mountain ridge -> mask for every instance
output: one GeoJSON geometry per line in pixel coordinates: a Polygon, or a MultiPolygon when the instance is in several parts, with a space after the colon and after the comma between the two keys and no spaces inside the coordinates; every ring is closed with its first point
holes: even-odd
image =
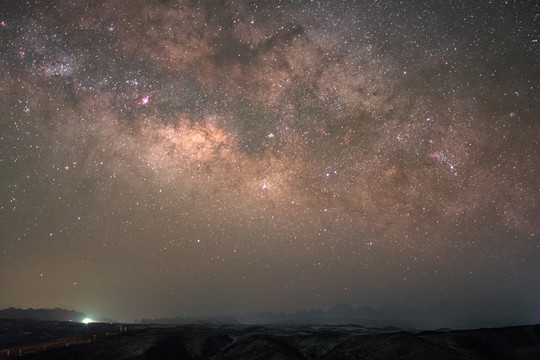
{"type": "Polygon", "coordinates": [[[343,325],[352,324],[367,327],[379,328],[391,326],[406,329],[437,329],[442,328],[465,329],[488,327],[498,327],[529,324],[524,320],[522,324],[508,323],[504,314],[500,314],[497,318],[486,320],[487,316],[447,303],[440,303],[422,310],[409,306],[384,306],[380,308],[374,308],[364,305],[355,307],[344,303],[338,303],[327,310],[302,309],[292,313],[265,311],[259,311],[233,315],[212,316],[172,317],[150,319],[142,318],[135,320],[136,323],[147,324],[174,324],[178,325],[194,323],[221,324],[268,325],[343,325]]]}
{"type": "MultiPolygon", "coordinates": [[[[30,308],[25,309],[14,307],[11,307],[0,310],[0,319],[19,320],[55,321],[66,321],[81,322],[85,319],[90,317],[87,314],[73,310],[68,310],[57,307],[53,309],[43,308],[35,309],[30,307],[30,308]]],[[[92,320],[100,322],[115,322],[104,317],[103,317],[92,320]]]]}

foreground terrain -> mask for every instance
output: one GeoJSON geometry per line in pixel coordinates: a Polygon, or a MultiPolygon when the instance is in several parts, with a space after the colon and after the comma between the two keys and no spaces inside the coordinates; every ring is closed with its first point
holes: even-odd
{"type": "Polygon", "coordinates": [[[69,322],[18,320],[0,320],[0,359],[20,357],[27,359],[223,359],[469,359],[540,359],[540,325],[471,330],[409,331],[388,328],[384,329],[369,329],[358,326],[275,326],[271,327],[234,325],[220,326],[201,324],[174,326],[127,324],[84,324],[69,322]]]}

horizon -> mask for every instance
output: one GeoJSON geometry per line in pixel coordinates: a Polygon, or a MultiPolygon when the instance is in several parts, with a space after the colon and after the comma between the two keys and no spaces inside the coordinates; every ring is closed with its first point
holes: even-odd
{"type": "Polygon", "coordinates": [[[0,222],[0,305],[39,308],[70,308],[115,319],[152,318],[206,314],[221,315],[258,311],[293,312],[299,309],[327,309],[339,303],[433,309],[433,319],[448,317],[443,302],[487,320],[540,323],[540,78],[538,63],[540,56],[540,1],[466,3],[456,0],[422,2],[284,1],[211,1],[201,4],[185,1],[107,0],[53,1],[2,1],[0,10],[0,222]]]}
{"type": "Polygon", "coordinates": [[[310,325],[352,325],[369,328],[395,327],[405,329],[433,330],[446,328],[456,330],[488,328],[500,328],[518,326],[536,325],[540,322],[528,319],[515,320],[507,313],[497,315],[479,312],[442,302],[427,308],[417,308],[413,306],[400,306],[385,304],[375,307],[364,305],[352,305],[344,303],[337,303],[327,309],[304,308],[289,312],[262,310],[225,314],[196,314],[173,315],[161,317],[151,317],[139,316],[133,319],[119,319],[101,314],[90,314],[79,309],[55,308],[42,308],[0,307],[0,319],[20,319],[10,317],[4,318],[2,312],[9,310],[41,312],[46,312],[53,321],[61,320],[58,316],[67,313],[74,313],[80,316],[76,319],[69,319],[69,321],[84,323],[110,323],[145,324],[189,324],[207,321],[216,321],[220,324],[258,325],[267,326],[292,324],[309,326],[310,325]],[[441,315],[441,309],[452,312],[451,314],[441,315]]]}

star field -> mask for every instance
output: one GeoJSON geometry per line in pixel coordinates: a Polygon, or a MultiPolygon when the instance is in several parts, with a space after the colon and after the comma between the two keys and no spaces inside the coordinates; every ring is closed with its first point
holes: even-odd
{"type": "Polygon", "coordinates": [[[480,4],[455,1],[416,2],[292,1],[105,1],[4,1],[0,7],[0,306],[68,307],[117,319],[204,314],[226,314],[257,310],[290,311],[328,307],[338,302],[374,306],[382,304],[428,306],[443,301],[510,314],[517,319],[539,319],[540,223],[540,136],[539,4],[534,1],[487,1],[480,4]]]}

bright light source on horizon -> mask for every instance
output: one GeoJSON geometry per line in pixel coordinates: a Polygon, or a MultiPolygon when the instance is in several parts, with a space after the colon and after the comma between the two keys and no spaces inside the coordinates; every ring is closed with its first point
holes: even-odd
{"type": "Polygon", "coordinates": [[[93,322],[93,320],[89,318],[84,318],[86,319],[83,319],[82,323],[87,324],[91,322],[93,322]]]}

